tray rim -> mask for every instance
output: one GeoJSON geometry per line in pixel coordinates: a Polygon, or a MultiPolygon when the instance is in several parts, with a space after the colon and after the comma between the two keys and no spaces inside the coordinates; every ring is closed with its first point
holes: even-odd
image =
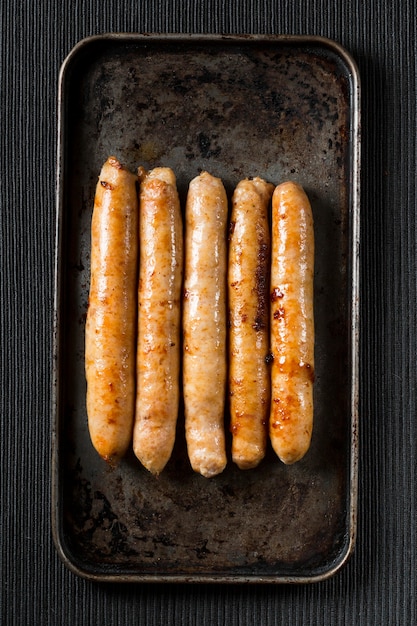
{"type": "Polygon", "coordinates": [[[75,574],[87,580],[98,582],[184,583],[233,584],[293,584],[321,582],[335,575],[348,561],[354,552],[357,530],[358,475],[359,467],[358,441],[359,413],[359,355],[360,333],[359,315],[360,293],[360,182],[361,156],[361,85],[358,67],[352,55],[340,43],[326,37],[315,35],[267,34],[203,34],[114,32],[89,36],[77,42],[64,59],[59,71],[58,82],[56,177],[56,198],[54,280],[52,353],[53,363],[51,406],[51,508],[52,536],[57,553],[64,565],[75,574]],[[350,179],[349,183],[350,201],[349,211],[352,217],[352,228],[350,234],[351,267],[350,314],[352,333],[350,347],[350,405],[351,409],[350,448],[350,471],[347,482],[349,493],[349,535],[337,560],[332,567],[315,575],[276,575],[202,574],[97,573],[77,564],[71,556],[60,526],[63,486],[58,477],[60,464],[59,433],[61,420],[59,379],[61,326],[60,319],[62,252],[63,191],[65,162],[64,149],[66,77],[72,62],[84,49],[95,43],[105,43],[106,41],[145,44],[149,42],[163,45],[176,42],[185,44],[230,42],[251,45],[259,43],[283,45],[314,46],[328,48],[342,60],[349,72],[351,88],[350,97],[350,117],[352,126],[350,140],[350,179]]]}

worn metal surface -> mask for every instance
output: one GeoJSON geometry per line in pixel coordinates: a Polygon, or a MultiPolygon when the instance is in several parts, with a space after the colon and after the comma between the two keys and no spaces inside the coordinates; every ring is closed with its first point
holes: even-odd
{"type": "Polygon", "coordinates": [[[54,406],[53,425],[53,531],[58,552],[71,569],[94,580],[295,582],[319,580],[335,572],[346,561],[354,545],[356,502],[358,359],[358,265],[359,85],[355,65],[340,47],[323,39],[280,37],[229,37],[113,35],[93,38],[78,45],[64,64],[60,81],[60,133],[59,137],[54,406]],[[96,180],[103,162],[112,153],[131,169],[164,165],[174,168],[181,197],[184,201],[189,181],[203,168],[222,178],[229,194],[242,177],[259,175],[276,184],[290,178],[302,184],[310,197],[314,214],[316,245],[315,288],[316,347],[315,422],[311,449],[302,461],[287,468],[269,451],[259,468],[242,472],[230,462],[223,474],[208,480],[192,472],[186,454],[182,412],[173,457],[157,480],[144,470],[131,452],[116,470],[109,469],[92,448],[87,430],[84,367],[84,327],[89,287],[90,225],[96,180]]]}

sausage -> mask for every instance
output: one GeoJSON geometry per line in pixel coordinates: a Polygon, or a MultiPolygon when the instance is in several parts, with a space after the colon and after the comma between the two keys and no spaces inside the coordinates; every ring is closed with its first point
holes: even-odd
{"type": "Polygon", "coordinates": [[[226,193],[222,181],[205,171],[191,181],[186,201],[184,298],[183,303],[183,387],[187,449],[192,468],[207,478],[222,472],[226,465],[224,418],[226,378],[226,237],[228,210],[226,193]]]}
{"type": "Polygon", "coordinates": [[[150,472],[157,475],[163,470],[171,455],[175,440],[179,401],[180,337],[180,306],[183,268],[183,242],[182,219],[175,175],[170,168],[155,168],[147,174],[140,169],[140,262],[138,296],[137,386],[135,423],[133,434],[133,447],[135,455],[150,472]]]}
{"type": "Polygon", "coordinates": [[[268,214],[269,204],[274,187],[259,177],[252,180],[243,180],[237,186],[233,194],[229,241],[228,285],[229,307],[229,386],[230,428],[232,435],[232,460],[242,469],[249,469],[257,466],[264,456],[266,448],[270,393],[270,372],[266,361],[269,351],[269,286],[270,264],[270,238],[268,214]]]}
{"type": "Polygon", "coordinates": [[[86,399],[89,431],[93,445],[102,458],[112,465],[116,464],[125,453],[131,441],[134,414],[135,380],[135,344],[138,222],[137,177],[123,167],[115,157],[109,157],[102,168],[96,189],[91,229],[91,280],[85,332],[85,369],[87,384],[87,395],[86,399]]]}
{"type": "Polygon", "coordinates": [[[276,187],[272,200],[272,254],[271,277],[271,352],[273,357],[271,375],[271,388],[270,437],[273,449],[284,463],[291,464],[302,458],[310,446],[313,424],[314,339],[313,292],[314,258],[314,239],[312,210],[308,199],[302,187],[293,182],[287,182],[276,187]]]}

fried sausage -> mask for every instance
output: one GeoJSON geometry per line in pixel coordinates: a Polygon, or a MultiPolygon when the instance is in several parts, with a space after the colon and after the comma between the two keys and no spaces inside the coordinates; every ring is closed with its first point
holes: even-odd
{"type": "Polygon", "coordinates": [[[270,239],[268,213],[269,204],[274,187],[259,177],[252,180],[243,180],[237,186],[233,194],[229,241],[228,285],[229,305],[229,383],[230,427],[232,434],[232,460],[242,469],[249,469],[257,466],[264,456],[266,448],[270,388],[269,369],[266,360],[269,350],[269,301],[270,239]]]}
{"type": "Polygon", "coordinates": [[[271,376],[271,393],[270,436],[273,449],[284,463],[291,464],[302,458],[310,446],[313,423],[314,340],[313,294],[314,250],[313,218],[310,203],[302,187],[292,182],[287,182],[276,187],[272,200],[272,255],[271,278],[271,350],[273,358],[271,376]]]}
{"type": "Polygon", "coordinates": [[[183,303],[183,384],[186,436],[188,453],[192,468],[206,477],[211,477],[222,472],[226,465],[224,418],[226,378],[226,235],[228,211],[226,194],[222,181],[205,172],[191,180],[186,203],[185,258],[184,298],[183,303]]]}
{"type": "Polygon", "coordinates": [[[87,404],[88,426],[92,442],[100,456],[111,464],[116,464],[125,453],[131,441],[134,412],[136,300],[138,222],[137,177],[122,166],[116,158],[110,156],[102,168],[96,190],[91,229],[91,278],[85,335],[85,367],[87,383],[87,404]]]}
{"type": "Polygon", "coordinates": [[[133,448],[136,456],[150,472],[157,475],[163,470],[171,455],[175,440],[179,401],[180,321],[180,307],[183,265],[183,243],[182,220],[175,175],[170,168],[156,168],[147,174],[142,170],[138,173],[141,179],[140,192],[140,260],[138,300],[137,389],[135,422],[133,434],[133,448]]]}

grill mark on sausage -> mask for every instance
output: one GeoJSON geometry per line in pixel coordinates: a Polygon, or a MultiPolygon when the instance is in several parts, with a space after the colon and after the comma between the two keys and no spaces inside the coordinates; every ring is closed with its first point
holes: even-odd
{"type": "Polygon", "coordinates": [[[255,289],[257,297],[257,308],[254,323],[252,326],[256,332],[263,331],[267,326],[269,313],[267,299],[267,292],[269,280],[269,257],[270,247],[267,242],[261,240],[258,250],[257,259],[257,265],[255,275],[255,289]]]}

